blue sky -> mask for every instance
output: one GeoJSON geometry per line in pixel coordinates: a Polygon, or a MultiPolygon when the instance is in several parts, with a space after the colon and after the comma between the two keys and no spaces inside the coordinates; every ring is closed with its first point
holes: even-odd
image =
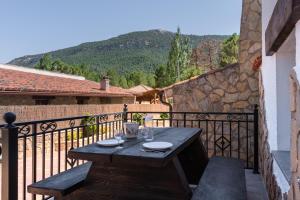
{"type": "Polygon", "coordinates": [[[157,29],[164,29],[174,32],[179,25],[183,33],[200,35],[209,34],[231,34],[235,32],[239,33],[242,0],[17,0],[0,0],[0,63],[5,63],[14,58],[25,55],[36,54],[77,45],[84,42],[93,41],[98,41],[122,34],[134,31],[157,29]]]}

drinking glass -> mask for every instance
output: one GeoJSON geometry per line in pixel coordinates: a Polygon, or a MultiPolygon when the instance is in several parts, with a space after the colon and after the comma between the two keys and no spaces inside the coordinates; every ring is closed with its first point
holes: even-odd
{"type": "Polygon", "coordinates": [[[115,148],[120,149],[122,149],[123,148],[120,143],[120,142],[122,139],[124,135],[122,131],[120,130],[115,130],[115,134],[114,137],[118,142],[118,146],[115,148]]]}
{"type": "Polygon", "coordinates": [[[142,129],[142,133],[143,137],[145,140],[146,141],[152,141],[154,138],[153,134],[153,130],[151,128],[147,127],[146,127],[142,129]]]}

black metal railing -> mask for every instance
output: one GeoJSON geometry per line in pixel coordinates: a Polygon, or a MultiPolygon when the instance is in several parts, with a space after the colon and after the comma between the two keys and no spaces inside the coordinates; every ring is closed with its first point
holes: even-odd
{"type": "MultiPolygon", "coordinates": [[[[44,120],[26,122],[11,124],[9,125],[15,129],[9,128],[5,128],[5,125],[0,125],[0,128],[7,131],[8,135],[17,135],[16,141],[4,140],[12,142],[12,145],[17,147],[17,157],[15,162],[18,166],[18,184],[12,193],[13,195],[18,194],[18,199],[47,199],[48,197],[27,194],[27,185],[60,173],[83,163],[85,161],[73,160],[68,159],[67,154],[71,149],[87,145],[99,140],[107,139],[113,137],[115,131],[121,129],[124,118],[123,112],[106,114],[85,116],[44,120]]],[[[12,153],[10,152],[4,151],[2,156],[7,157],[3,154],[12,153]]],[[[5,117],[13,116],[12,112],[5,117]]],[[[2,183],[6,183],[5,179],[2,183]]],[[[3,146],[5,145],[3,140],[3,146]]]]}
{"type": "Polygon", "coordinates": [[[245,168],[254,169],[257,173],[257,165],[256,161],[258,152],[255,152],[255,144],[257,144],[257,139],[255,136],[258,132],[257,125],[258,127],[257,110],[256,106],[254,112],[245,113],[235,112],[229,112],[225,113],[221,112],[127,112],[128,121],[140,121],[145,115],[152,115],[152,122],[145,122],[147,126],[162,127],[182,127],[201,128],[202,132],[201,139],[207,151],[208,157],[216,155],[237,158],[245,161],[245,168]]]}
{"type": "Polygon", "coordinates": [[[49,197],[32,195],[27,193],[27,185],[60,173],[83,163],[85,161],[73,160],[68,159],[67,154],[69,150],[75,148],[87,145],[97,141],[113,137],[116,130],[121,130],[124,122],[136,121],[142,123],[143,116],[152,115],[152,121],[146,123],[147,126],[161,127],[198,127],[204,129],[201,136],[209,157],[213,155],[218,155],[238,158],[245,161],[245,168],[253,168],[256,174],[258,171],[258,112],[256,106],[254,112],[244,113],[191,112],[128,112],[126,104],[122,112],[96,115],[74,117],[34,121],[18,123],[14,123],[16,116],[12,113],[6,113],[5,118],[6,124],[0,125],[2,133],[0,148],[0,158],[2,155],[2,199],[46,199],[49,197]]]}

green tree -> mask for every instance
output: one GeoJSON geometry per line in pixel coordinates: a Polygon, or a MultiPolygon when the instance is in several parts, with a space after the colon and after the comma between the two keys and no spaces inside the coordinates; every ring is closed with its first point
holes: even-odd
{"type": "Polygon", "coordinates": [[[141,71],[134,71],[130,73],[127,78],[127,81],[133,84],[133,86],[134,86],[142,84],[147,85],[147,77],[145,73],[141,71]]]}
{"type": "Polygon", "coordinates": [[[84,76],[86,78],[90,80],[99,81],[98,73],[87,69],[86,65],[82,64],[78,66],[75,66],[67,64],[60,60],[59,59],[54,61],[51,58],[48,54],[45,54],[40,60],[36,66],[35,67],[35,68],[40,69],[51,71],[54,71],[69,74],[84,76]]]}
{"type": "Polygon", "coordinates": [[[126,80],[125,76],[121,76],[119,80],[119,86],[123,88],[128,88],[127,79],[126,80]]]}
{"type": "Polygon", "coordinates": [[[40,69],[47,70],[51,70],[52,66],[52,62],[51,57],[49,54],[44,54],[42,58],[39,61],[35,68],[40,69]]]}
{"type": "Polygon", "coordinates": [[[192,77],[200,75],[204,73],[204,70],[201,68],[194,66],[190,66],[188,67],[184,70],[183,70],[181,78],[181,80],[184,80],[192,78],[192,77]]]}
{"type": "Polygon", "coordinates": [[[178,28],[175,36],[171,43],[171,48],[169,54],[167,65],[167,84],[171,84],[177,81],[181,80],[181,75],[182,71],[186,68],[190,61],[192,51],[190,43],[189,38],[183,38],[183,37],[180,32],[180,28],[178,28]]]}
{"type": "Polygon", "coordinates": [[[168,75],[166,74],[168,74],[167,70],[167,66],[165,65],[160,65],[160,67],[159,65],[155,71],[155,75],[156,87],[164,87],[170,85],[170,83],[172,83],[171,77],[168,75]]]}
{"type": "Polygon", "coordinates": [[[235,32],[232,36],[224,41],[221,48],[220,59],[220,64],[222,67],[227,65],[230,64],[237,63],[238,61],[239,44],[238,46],[239,37],[235,32]]]}
{"type": "Polygon", "coordinates": [[[114,69],[109,69],[107,72],[107,76],[108,76],[110,80],[110,84],[114,86],[119,86],[120,78],[116,70],[114,69]]]}
{"type": "Polygon", "coordinates": [[[150,73],[147,75],[147,86],[154,87],[155,87],[155,78],[154,74],[150,73]]]}

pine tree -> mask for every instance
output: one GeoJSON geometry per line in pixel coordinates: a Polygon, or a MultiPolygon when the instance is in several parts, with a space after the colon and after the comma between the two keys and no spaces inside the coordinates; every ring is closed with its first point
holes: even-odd
{"type": "Polygon", "coordinates": [[[180,32],[180,28],[178,26],[177,32],[173,40],[172,39],[171,48],[169,54],[167,66],[167,74],[166,80],[167,78],[167,84],[171,84],[177,81],[181,80],[181,75],[182,71],[186,68],[190,61],[192,50],[190,44],[190,42],[188,38],[182,38],[182,36],[180,32]]]}
{"type": "Polygon", "coordinates": [[[229,64],[233,64],[238,62],[238,60],[239,44],[238,46],[239,37],[235,32],[232,36],[223,42],[221,51],[220,60],[220,64],[221,66],[225,66],[229,64]]]}

